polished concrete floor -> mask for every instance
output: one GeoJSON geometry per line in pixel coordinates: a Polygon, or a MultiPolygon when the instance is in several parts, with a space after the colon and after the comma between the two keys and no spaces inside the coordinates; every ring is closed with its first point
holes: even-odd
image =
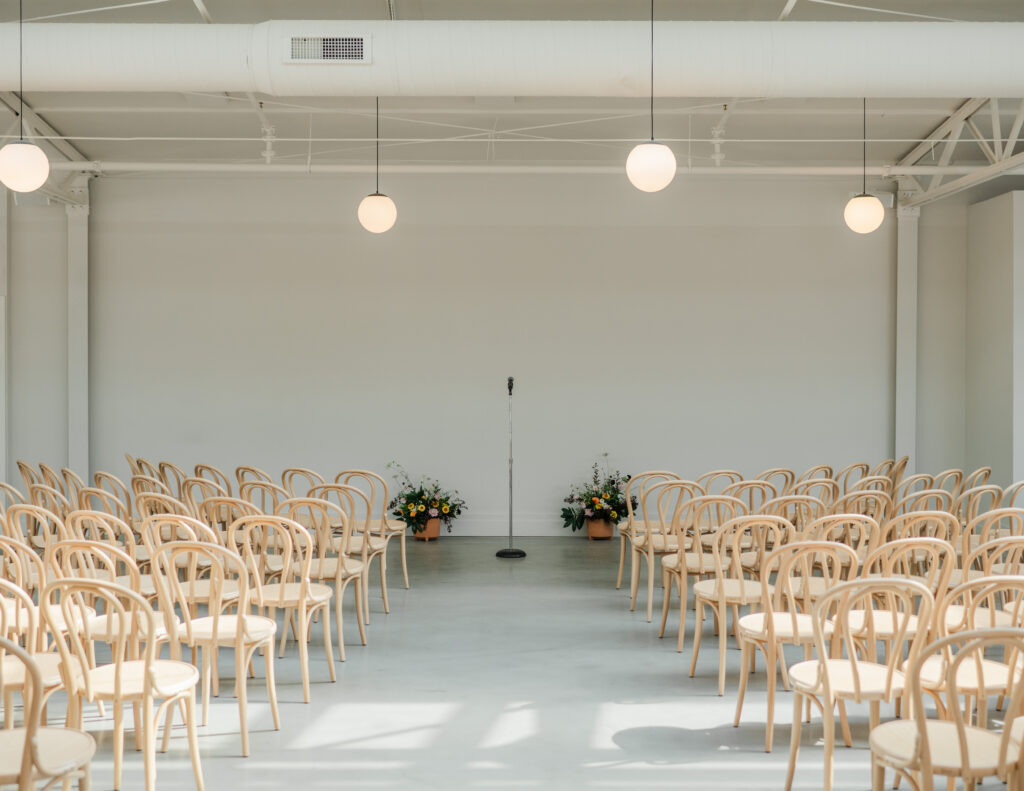
{"type": "MultiPolygon", "coordinates": [[[[717,646],[708,624],[695,679],[689,679],[690,642],[682,655],[675,653],[675,636],[657,639],[657,623],[647,624],[641,612],[629,613],[627,591],[614,589],[617,542],[589,542],[579,537],[521,539],[516,543],[529,553],[524,560],[495,559],[501,540],[444,536],[434,543],[409,542],[411,590],[401,589],[396,553],[392,555],[391,613],[384,615],[378,589],[373,595],[368,647],[358,645],[352,602],[346,602],[346,663],[337,665],[338,681],[330,684],[317,625],[311,650],[312,703],[304,705],[294,643],[276,668],[283,729],[273,731],[259,661],[256,678],[249,681],[252,754],[241,758],[236,701],[226,693],[214,701],[210,725],[199,731],[206,789],[478,789],[781,789],[784,782],[792,711],[790,694],[779,692],[775,752],[763,753],[764,671],[753,676],[741,728],[732,727],[739,653],[730,643],[726,697],[717,696],[717,646]]],[[[837,754],[836,789],[870,788],[865,709],[851,707],[855,744],[837,754]]],[[[184,730],[177,724],[169,753],[157,757],[158,789],[193,789],[184,730]]],[[[795,788],[822,788],[821,727],[817,717],[805,728],[795,788]]],[[[93,715],[86,725],[101,742],[93,767],[93,789],[112,788],[109,710],[106,720],[93,715]]],[[[142,756],[128,751],[124,789],[142,788],[142,756]]],[[[221,660],[224,676],[231,675],[230,652],[221,660]]]]}

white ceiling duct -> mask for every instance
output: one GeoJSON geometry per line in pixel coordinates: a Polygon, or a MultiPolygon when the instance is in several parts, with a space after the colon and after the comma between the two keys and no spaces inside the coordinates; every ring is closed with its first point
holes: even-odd
{"type": "MultiPolygon", "coordinates": [[[[455,21],[273,21],[252,25],[115,24],[59,23],[25,25],[25,83],[28,91],[128,91],[137,92],[252,91],[275,96],[644,96],[649,89],[649,28],[647,22],[455,21]]],[[[656,27],[656,94],[660,96],[713,97],[882,97],[1024,96],[1024,23],[835,23],[787,22],[659,22],[656,27]]],[[[17,89],[17,24],[0,24],[0,91],[17,89]]]]}

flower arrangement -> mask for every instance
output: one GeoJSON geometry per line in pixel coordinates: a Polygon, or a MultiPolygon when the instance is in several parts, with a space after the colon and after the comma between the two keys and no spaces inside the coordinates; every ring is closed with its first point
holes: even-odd
{"type": "MultiPolygon", "coordinates": [[[[585,484],[571,487],[569,495],[564,500],[568,505],[562,508],[561,514],[564,527],[571,528],[574,532],[583,528],[586,520],[592,519],[609,521],[614,523],[626,517],[627,505],[625,495],[625,486],[630,477],[618,471],[611,471],[607,461],[608,453],[601,455],[604,460],[604,467],[602,471],[600,462],[594,462],[591,480],[585,484]]],[[[632,508],[637,506],[636,498],[632,497],[632,508]]]]}
{"type": "Polygon", "coordinates": [[[437,480],[424,476],[414,483],[404,468],[396,462],[392,461],[387,465],[388,469],[394,470],[393,477],[400,485],[399,491],[389,504],[389,508],[394,516],[405,521],[415,534],[425,530],[428,520],[438,517],[451,533],[451,522],[467,508],[466,503],[455,490],[448,491],[441,488],[437,480]]]}

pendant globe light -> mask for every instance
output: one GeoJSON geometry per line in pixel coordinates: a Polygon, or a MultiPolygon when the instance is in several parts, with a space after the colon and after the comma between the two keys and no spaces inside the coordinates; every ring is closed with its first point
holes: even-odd
{"type": "Polygon", "coordinates": [[[885,210],[883,205],[877,197],[866,192],[866,97],[863,101],[862,116],[863,120],[862,178],[862,192],[849,200],[844,211],[844,219],[848,227],[855,232],[861,234],[868,234],[878,229],[884,220],[885,210]]]}
{"type": "Polygon", "coordinates": [[[645,192],[657,192],[668,186],[674,178],[676,171],[676,158],[669,147],[654,140],[654,0],[651,0],[650,27],[650,141],[636,145],[627,157],[626,166],[627,177],[634,187],[645,192]]]}
{"type": "Polygon", "coordinates": [[[379,123],[379,96],[376,100],[376,188],[374,193],[367,196],[360,202],[357,213],[360,224],[367,230],[376,234],[384,233],[392,228],[397,218],[397,208],[392,199],[379,191],[380,144],[379,123]]]}
{"type": "Polygon", "coordinates": [[[50,172],[49,161],[40,147],[24,140],[23,58],[22,36],[23,18],[22,0],[19,1],[19,140],[11,142],[0,148],[0,183],[12,191],[25,193],[35,191],[45,184],[50,172]]]}

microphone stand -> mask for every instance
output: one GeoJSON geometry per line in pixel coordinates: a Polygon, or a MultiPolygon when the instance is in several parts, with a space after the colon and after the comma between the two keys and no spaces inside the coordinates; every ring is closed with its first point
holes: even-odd
{"type": "Polygon", "coordinates": [[[503,558],[522,558],[527,555],[524,550],[513,548],[513,463],[512,440],[512,398],[514,381],[513,377],[509,376],[507,382],[509,401],[508,411],[509,441],[509,546],[496,552],[496,557],[503,558]]]}

